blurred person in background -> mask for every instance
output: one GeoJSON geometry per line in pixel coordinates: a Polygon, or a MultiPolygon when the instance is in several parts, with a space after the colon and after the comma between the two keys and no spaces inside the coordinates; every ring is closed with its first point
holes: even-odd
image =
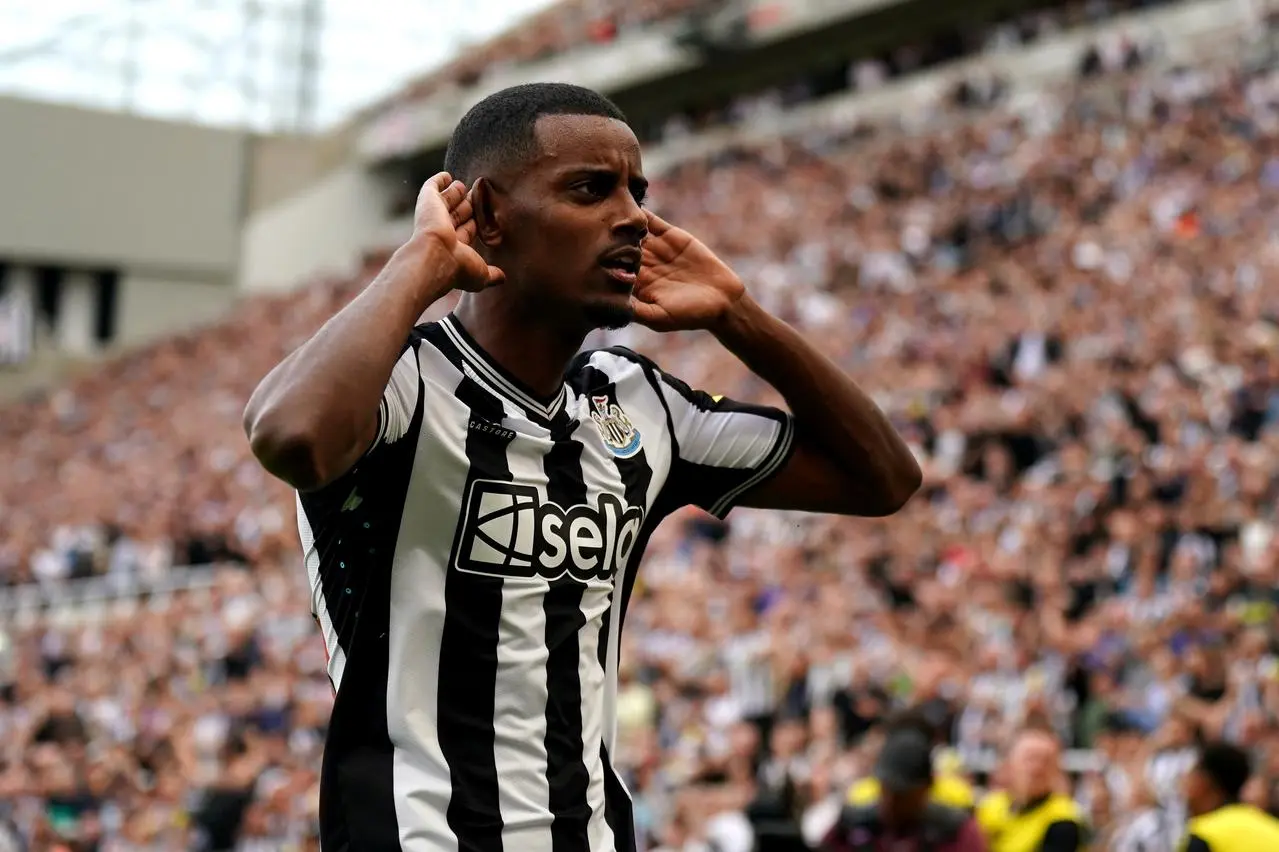
{"type": "Polygon", "coordinates": [[[1008,752],[1004,774],[1007,785],[1006,812],[988,816],[986,825],[994,830],[989,836],[991,852],[1082,852],[1088,845],[1088,832],[1079,807],[1064,790],[1061,762],[1062,752],[1059,740],[1051,731],[1036,727],[1023,730],[1016,735],[1008,752]]]}
{"type": "Polygon", "coordinates": [[[1279,848],[1279,820],[1257,807],[1242,801],[1243,792],[1252,774],[1252,763],[1247,751],[1229,743],[1213,742],[1204,746],[1199,753],[1198,762],[1185,779],[1185,793],[1190,819],[1182,852],[1271,852],[1279,848]]]}
{"type": "MultiPolygon", "coordinates": [[[[955,767],[953,761],[939,761],[942,765],[935,768],[930,795],[932,802],[972,813],[975,807],[976,795],[972,786],[955,767]]],[[[887,731],[912,730],[937,746],[937,727],[917,710],[887,723],[887,731]]],[[[871,805],[879,798],[882,781],[876,774],[859,780],[848,791],[848,804],[855,806],[871,805]]]]}
{"type": "Polygon", "coordinates": [[[889,722],[875,765],[876,796],[868,802],[847,805],[821,845],[823,852],[985,852],[987,845],[977,824],[967,808],[950,806],[937,801],[932,739],[927,728],[916,719],[889,722]]]}

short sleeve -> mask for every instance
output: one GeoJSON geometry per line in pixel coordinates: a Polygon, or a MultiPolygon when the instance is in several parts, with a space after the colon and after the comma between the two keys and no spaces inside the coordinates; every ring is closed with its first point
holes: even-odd
{"type": "Polygon", "coordinates": [[[679,488],[680,502],[697,506],[723,520],[744,494],[766,481],[783,468],[793,449],[794,423],[789,414],[777,408],[746,404],[692,389],[679,379],[656,368],[656,383],[670,417],[674,456],[667,488],[679,488]]]}
{"type": "Polygon", "coordinates": [[[408,432],[416,410],[421,389],[420,365],[416,347],[410,340],[395,365],[379,404],[377,430],[374,440],[369,449],[370,453],[381,445],[394,443],[404,437],[408,432]]]}

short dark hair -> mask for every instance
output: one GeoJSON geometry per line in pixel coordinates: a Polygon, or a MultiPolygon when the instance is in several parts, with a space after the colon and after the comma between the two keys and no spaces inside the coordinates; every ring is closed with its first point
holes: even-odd
{"type": "Polygon", "coordinates": [[[916,707],[896,713],[885,720],[883,730],[886,736],[912,732],[920,735],[930,742],[935,742],[938,738],[939,732],[936,726],[921,709],[916,707]]]}
{"type": "Polygon", "coordinates": [[[445,156],[444,169],[456,179],[470,185],[484,170],[511,163],[532,153],[536,121],[543,116],[562,115],[598,116],[626,122],[625,115],[612,101],[591,89],[564,83],[537,82],[513,86],[487,96],[469,110],[454,129],[445,156]]]}
{"type": "Polygon", "coordinates": [[[1237,801],[1240,797],[1243,789],[1252,773],[1251,759],[1246,751],[1232,744],[1223,742],[1213,742],[1201,748],[1197,767],[1228,800],[1237,801]]]}

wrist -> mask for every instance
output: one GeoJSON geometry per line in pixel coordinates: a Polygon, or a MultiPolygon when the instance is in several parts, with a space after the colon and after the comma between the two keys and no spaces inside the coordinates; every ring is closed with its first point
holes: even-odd
{"type": "Polygon", "coordinates": [[[390,262],[405,270],[413,284],[413,288],[426,302],[426,307],[452,290],[458,267],[451,248],[436,236],[426,232],[416,232],[396,250],[390,262]]]}
{"type": "Polygon", "coordinates": [[[747,293],[743,293],[740,297],[733,301],[708,329],[726,346],[730,346],[733,342],[750,337],[758,327],[760,319],[765,313],[762,307],[747,293]]]}

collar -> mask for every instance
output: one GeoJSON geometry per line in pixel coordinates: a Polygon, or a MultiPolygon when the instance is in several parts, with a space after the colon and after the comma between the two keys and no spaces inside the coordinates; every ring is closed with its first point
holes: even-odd
{"type": "Polygon", "coordinates": [[[461,354],[465,365],[470,367],[491,388],[531,413],[547,420],[552,420],[564,409],[567,391],[562,383],[558,390],[548,398],[541,398],[526,385],[499,364],[477,344],[452,313],[440,321],[440,326],[461,354]]]}

